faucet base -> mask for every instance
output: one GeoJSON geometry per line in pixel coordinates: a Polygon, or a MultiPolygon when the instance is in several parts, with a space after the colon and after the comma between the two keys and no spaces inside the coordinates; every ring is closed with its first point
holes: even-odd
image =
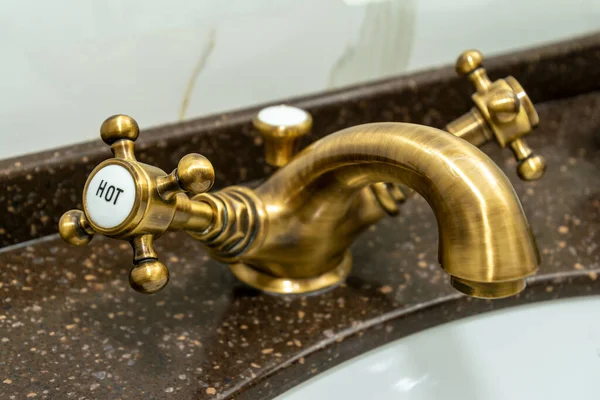
{"type": "Polygon", "coordinates": [[[451,285],[457,290],[472,297],[491,299],[508,297],[519,293],[526,287],[526,283],[525,279],[521,279],[501,282],[477,282],[451,276],[451,285]]]}
{"type": "Polygon", "coordinates": [[[242,263],[230,264],[230,268],[234,275],[243,282],[254,288],[265,292],[277,294],[301,294],[315,292],[332,287],[336,286],[345,280],[351,269],[352,265],[352,258],[350,252],[346,251],[342,261],[333,269],[321,275],[308,278],[290,278],[278,277],[261,272],[246,264],[242,263]]]}

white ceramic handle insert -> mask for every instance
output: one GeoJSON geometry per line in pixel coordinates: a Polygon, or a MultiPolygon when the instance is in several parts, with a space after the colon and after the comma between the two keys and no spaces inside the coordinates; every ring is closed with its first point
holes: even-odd
{"type": "Polygon", "coordinates": [[[97,172],[92,178],[88,186],[85,196],[86,201],[85,208],[89,219],[96,225],[107,230],[118,226],[125,221],[130,214],[134,206],[136,195],[136,186],[133,177],[127,169],[118,165],[108,165],[97,172]]]}

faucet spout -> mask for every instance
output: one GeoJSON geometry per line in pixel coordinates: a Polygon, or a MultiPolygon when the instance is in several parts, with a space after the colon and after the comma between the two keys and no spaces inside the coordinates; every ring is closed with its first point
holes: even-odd
{"type": "Polygon", "coordinates": [[[255,190],[261,223],[261,235],[244,252],[231,259],[233,272],[241,279],[264,290],[284,293],[314,291],[341,281],[349,271],[351,263],[348,248],[359,232],[385,215],[367,186],[377,182],[393,182],[408,186],[423,196],[435,213],[439,230],[439,263],[450,276],[452,285],[460,291],[476,297],[503,297],[517,293],[525,287],[525,277],[535,273],[539,264],[539,255],[534,237],[516,193],[508,179],[490,158],[471,144],[446,132],[425,126],[401,123],[373,123],[349,128],[328,136],[312,144],[255,190]]]}

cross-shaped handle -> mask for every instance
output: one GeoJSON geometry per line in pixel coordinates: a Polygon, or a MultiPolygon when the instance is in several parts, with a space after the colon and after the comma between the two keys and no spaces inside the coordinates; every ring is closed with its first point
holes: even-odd
{"type": "Polygon", "coordinates": [[[70,210],[61,217],[59,224],[59,234],[70,245],[86,245],[97,232],[110,237],[129,241],[133,249],[133,266],[129,276],[130,285],[136,290],[143,293],[154,293],[164,288],[169,279],[169,272],[166,266],[159,261],[153,245],[154,240],[171,227],[203,231],[212,222],[213,210],[207,203],[196,203],[192,207],[188,196],[181,193],[199,194],[208,191],[214,183],[214,170],[209,160],[199,154],[188,154],[181,159],[176,169],[168,175],[158,168],[136,161],[134,141],[139,137],[139,127],[134,119],[125,115],[116,115],[105,120],[101,127],[101,136],[104,142],[110,146],[114,157],[99,164],[89,176],[84,189],[83,198],[84,210],[70,210]]]}
{"type": "Polygon", "coordinates": [[[532,180],[539,179],[545,173],[546,165],[543,157],[534,153],[532,149],[527,145],[523,137],[531,132],[539,123],[538,115],[529,97],[516,79],[509,77],[492,82],[488,77],[486,71],[483,67],[483,56],[478,50],[469,50],[462,53],[456,61],[456,71],[461,76],[465,76],[474,84],[476,91],[472,97],[476,106],[468,113],[447,125],[447,130],[452,133],[469,141],[475,145],[480,145],[494,138],[503,147],[510,147],[518,163],[517,172],[520,178],[524,180],[532,180]]]}

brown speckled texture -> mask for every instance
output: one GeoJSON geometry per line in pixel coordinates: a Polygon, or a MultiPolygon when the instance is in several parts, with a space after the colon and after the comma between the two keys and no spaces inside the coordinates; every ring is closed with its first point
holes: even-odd
{"type": "Polygon", "coordinates": [[[157,249],[172,269],[171,285],[155,296],[138,295],[129,289],[126,279],[132,257],[128,244],[98,237],[85,248],[70,248],[55,236],[0,251],[0,393],[2,398],[92,399],[153,399],[268,398],[352,356],[396,338],[445,321],[517,303],[600,292],[600,92],[538,105],[542,125],[528,142],[548,159],[548,172],[543,180],[526,184],[516,179],[513,156],[491,144],[483,149],[499,163],[515,185],[531,223],[543,257],[543,267],[530,288],[517,298],[493,302],[463,298],[452,290],[444,273],[437,267],[437,229],[432,212],[422,198],[415,197],[403,204],[401,217],[386,219],[364,234],[352,248],[355,268],[345,284],[319,296],[290,298],[262,295],[239,284],[224,265],[208,258],[201,245],[182,233],[171,233],[157,241],[157,249]]]}
{"type": "MultiPolygon", "coordinates": [[[[414,122],[439,127],[468,110],[472,105],[469,95],[473,89],[466,79],[456,77],[453,66],[353,87],[315,96],[293,99],[288,102],[307,109],[313,114],[315,123],[312,135],[307,140],[312,140],[349,126],[369,122],[392,121],[414,122]]],[[[97,164],[111,155],[107,146],[98,140],[86,144],[68,147],[16,159],[0,160],[0,247],[13,244],[54,233],[61,214],[71,208],[81,208],[81,193],[87,176],[97,164]]],[[[215,166],[217,182],[215,188],[264,177],[270,170],[264,163],[261,141],[251,129],[251,118],[260,107],[249,109],[144,131],[137,143],[137,153],[140,160],[168,171],[172,170],[183,155],[192,152],[200,152],[209,158],[215,166]]],[[[513,75],[518,79],[536,103],[555,99],[564,98],[600,89],[600,33],[585,38],[486,60],[485,64],[492,79],[513,75]]]]}

